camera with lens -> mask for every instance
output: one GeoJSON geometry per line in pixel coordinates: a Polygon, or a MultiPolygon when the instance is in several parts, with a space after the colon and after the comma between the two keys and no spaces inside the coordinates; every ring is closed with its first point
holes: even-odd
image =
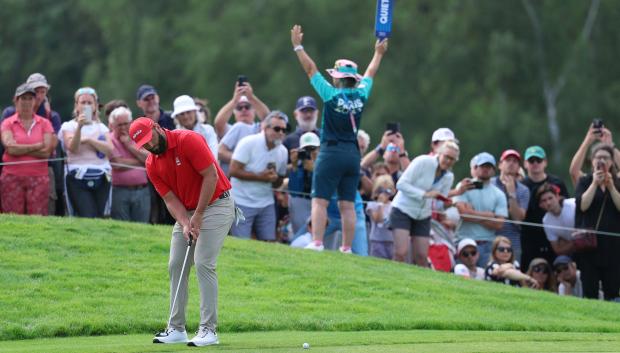
{"type": "Polygon", "coordinates": [[[298,150],[298,159],[302,161],[304,160],[308,160],[312,159],[312,152],[317,148],[313,146],[308,146],[306,147],[298,150]]]}

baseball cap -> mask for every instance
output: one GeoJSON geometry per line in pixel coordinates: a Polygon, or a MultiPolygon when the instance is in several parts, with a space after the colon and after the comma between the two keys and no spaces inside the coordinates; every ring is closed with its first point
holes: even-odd
{"type": "Polygon", "coordinates": [[[506,159],[507,157],[512,156],[516,157],[520,162],[521,160],[521,156],[519,152],[513,149],[510,149],[506,150],[501,154],[500,161],[502,161],[506,159]]]}
{"type": "Polygon", "coordinates": [[[300,147],[298,148],[302,149],[308,146],[319,147],[320,145],[320,140],[318,136],[315,133],[311,132],[307,132],[300,136],[300,147]]]}
{"type": "Polygon", "coordinates": [[[32,73],[28,78],[26,82],[26,83],[30,84],[33,89],[39,88],[40,87],[44,87],[48,89],[52,88],[51,87],[48,83],[45,76],[43,74],[39,73],[32,73]]]}
{"type": "Polygon", "coordinates": [[[460,254],[463,249],[468,246],[472,246],[476,248],[477,248],[477,244],[473,239],[469,238],[465,238],[460,241],[459,242],[457,246],[457,254],[460,254]]]}
{"type": "Polygon", "coordinates": [[[302,96],[304,97],[300,97],[297,101],[295,110],[300,110],[308,108],[312,108],[312,109],[316,110],[317,108],[316,102],[314,98],[310,96],[302,96]]]}
{"type": "Polygon", "coordinates": [[[145,84],[143,84],[138,88],[136,96],[137,96],[137,100],[142,100],[146,97],[150,95],[157,95],[157,92],[153,86],[145,84]]]}
{"type": "Polygon", "coordinates": [[[431,142],[442,141],[453,140],[457,142],[458,144],[458,138],[457,140],[454,133],[451,129],[447,128],[440,128],[436,130],[435,130],[432,135],[431,142]]]}
{"type": "Polygon", "coordinates": [[[565,264],[569,264],[574,261],[568,256],[566,255],[562,255],[557,257],[556,258],[553,262],[553,266],[556,267],[556,266],[565,264]]]}
{"type": "Polygon", "coordinates": [[[525,160],[528,160],[532,157],[536,157],[542,159],[546,159],[546,154],[543,148],[539,146],[531,146],[526,149],[526,150],[524,154],[525,156],[525,160]]]}
{"type": "Polygon", "coordinates": [[[358,81],[362,79],[362,77],[357,71],[358,67],[356,63],[350,60],[346,59],[340,59],[335,61],[334,69],[329,69],[325,70],[329,73],[329,75],[335,78],[341,78],[350,77],[355,79],[358,81]]]}
{"type": "Polygon", "coordinates": [[[474,156],[475,160],[472,160],[474,166],[481,166],[485,164],[492,164],[494,168],[496,166],[496,162],[494,156],[487,152],[482,152],[474,156]]]}
{"type": "Polygon", "coordinates": [[[14,96],[16,98],[28,93],[35,95],[35,93],[34,88],[29,85],[31,84],[25,83],[21,83],[16,89],[14,96]]]}
{"type": "Polygon", "coordinates": [[[130,138],[136,143],[136,148],[141,148],[145,144],[151,140],[152,136],[152,131],[154,124],[153,120],[146,117],[140,117],[131,123],[129,131],[130,138]]]}
{"type": "Polygon", "coordinates": [[[171,114],[173,118],[182,113],[189,111],[195,111],[199,110],[194,101],[190,96],[186,95],[181,95],[174,100],[173,104],[174,110],[172,114],[171,114]]]}

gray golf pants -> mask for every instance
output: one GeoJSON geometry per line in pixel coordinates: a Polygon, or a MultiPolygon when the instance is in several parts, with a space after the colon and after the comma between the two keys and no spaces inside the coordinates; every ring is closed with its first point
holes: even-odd
{"type": "MultiPolygon", "coordinates": [[[[185,313],[188,300],[188,279],[191,265],[195,264],[200,291],[200,326],[215,330],[217,323],[217,309],[218,283],[216,271],[216,261],[235,216],[233,199],[229,197],[225,199],[218,199],[206,209],[203,217],[200,235],[190,249],[186,266],[176,302],[175,307],[172,311],[170,326],[181,331],[185,331],[186,318],[185,313]]],[[[187,247],[187,243],[182,233],[182,226],[177,222],[174,226],[172,235],[169,264],[170,286],[170,307],[173,300],[180,276],[187,247]]],[[[191,217],[193,210],[187,214],[191,217]]]]}

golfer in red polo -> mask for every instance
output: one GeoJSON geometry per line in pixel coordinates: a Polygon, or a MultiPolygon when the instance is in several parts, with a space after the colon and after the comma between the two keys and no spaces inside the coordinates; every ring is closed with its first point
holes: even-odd
{"type": "Polygon", "coordinates": [[[184,130],[170,131],[162,128],[150,119],[142,117],[131,123],[130,136],[138,147],[143,147],[150,153],[146,161],[147,175],[165,202],[168,209],[176,221],[172,233],[169,267],[171,298],[171,313],[168,328],[154,337],[153,343],[186,343],[191,346],[202,346],[220,343],[215,331],[217,322],[217,302],[218,290],[216,268],[216,260],[235,216],[234,203],[229,194],[231,185],[219,166],[202,136],[192,131],[184,130]],[[200,325],[196,336],[188,342],[188,338],[185,328],[185,312],[188,290],[188,276],[192,261],[195,265],[200,289],[200,325]],[[190,236],[195,240],[189,250],[187,270],[181,271],[190,236]],[[181,283],[179,292],[174,305],[173,300],[179,279],[181,283]]]}

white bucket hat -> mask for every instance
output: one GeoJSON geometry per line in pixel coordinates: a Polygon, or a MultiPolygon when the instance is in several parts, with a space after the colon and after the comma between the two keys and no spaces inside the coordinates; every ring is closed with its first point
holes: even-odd
{"type": "Polygon", "coordinates": [[[187,95],[183,95],[176,98],[173,103],[174,109],[172,116],[173,118],[182,113],[189,111],[198,111],[199,107],[195,105],[193,98],[187,95]]]}

